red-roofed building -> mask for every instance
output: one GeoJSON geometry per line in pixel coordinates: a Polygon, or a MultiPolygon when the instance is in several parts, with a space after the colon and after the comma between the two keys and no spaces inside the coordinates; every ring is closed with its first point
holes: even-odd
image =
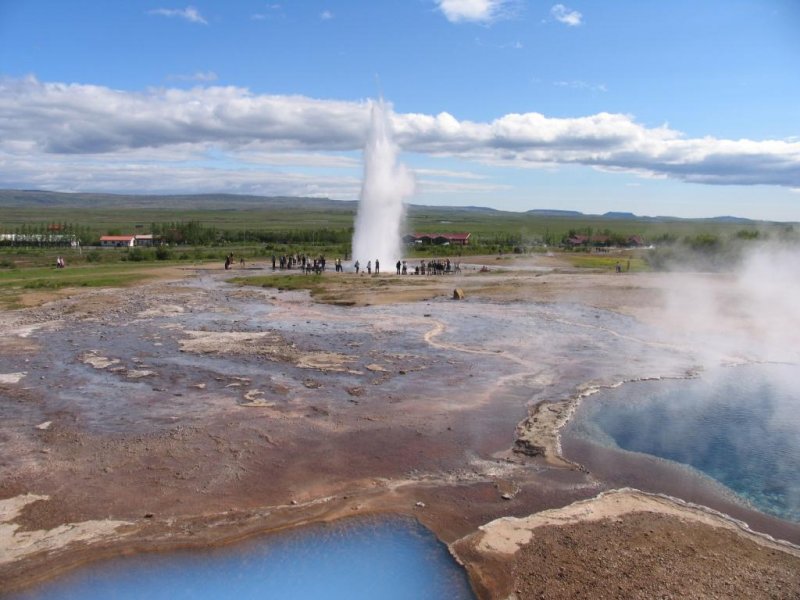
{"type": "Polygon", "coordinates": [[[414,233],[403,236],[403,241],[407,244],[445,245],[456,245],[465,246],[469,244],[471,233],[414,233]]]}
{"type": "Polygon", "coordinates": [[[134,245],[135,236],[131,235],[122,235],[120,236],[102,236],[100,239],[100,245],[103,247],[133,247],[134,245]]]}

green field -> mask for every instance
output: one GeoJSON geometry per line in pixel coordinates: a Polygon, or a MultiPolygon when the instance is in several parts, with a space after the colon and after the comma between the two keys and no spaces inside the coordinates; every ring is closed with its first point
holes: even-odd
{"type": "MultiPolygon", "coordinates": [[[[104,194],[64,194],[48,192],[0,190],[0,234],[41,234],[57,229],[81,239],[81,247],[40,247],[31,244],[15,245],[6,240],[0,243],[0,290],[5,306],[13,306],[24,291],[54,289],[70,286],[125,285],[146,277],[154,266],[197,264],[212,261],[221,263],[229,253],[237,259],[270,261],[272,255],[301,254],[348,259],[357,203],[315,198],[268,198],[227,195],[172,196],[119,196],[104,194]],[[106,234],[154,233],[171,243],[158,248],[99,248],[88,246],[106,234]],[[57,255],[65,257],[69,269],[56,270],[54,266],[57,255]]],[[[435,207],[410,205],[403,231],[425,233],[471,232],[470,246],[416,246],[404,248],[405,256],[415,258],[561,251],[574,267],[613,270],[619,260],[625,270],[637,271],[680,267],[721,271],[735,265],[747,247],[766,241],[800,243],[800,230],[790,223],[776,223],[729,218],[696,220],[668,218],[648,218],[616,214],[602,216],[554,211],[518,213],[471,207],[435,207]],[[622,240],[635,235],[656,250],[612,250],[611,255],[584,247],[572,249],[562,245],[567,235],[612,236],[622,240]]]]}
{"type": "MultiPolygon", "coordinates": [[[[95,209],[65,208],[3,208],[0,217],[0,232],[12,232],[24,225],[55,223],[77,223],[89,228],[95,235],[150,233],[152,224],[195,222],[227,232],[313,230],[323,229],[352,231],[356,212],[349,204],[336,210],[299,207],[295,209],[285,208],[195,209],[117,208],[95,209]]],[[[685,220],[619,219],[586,215],[571,217],[545,216],[500,211],[484,212],[412,206],[408,212],[405,230],[409,232],[471,232],[473,237],[482,240],[512,236],[525,240],[559,239],[570,231],[598,233],[610,231],[624,235],[640,235],[646,239],[659,238],[666,235],[689,236],[701,233],[731,234],[743,229],[766,231],[782,227],[771,223],[757,222],[745,224],[711,220],[685,220]]]]}
{"type": "Polygon", "coordinates": [[[68,267],[64,269],[57,269],[53,266],[49,267],[34,267],[19,269],[0,269],[0,308],[19,308],[22,294],[37,292],[52,292],[67,288],[120,287],[124,287],[154,277],[153,264],[142,264],[118,262],[110,264],[97,264],[80,267],[68,267]]]}
{"type": "MultiPolygon", "coordinates": [[[[341,237],[350,238],[357,208],[356,202],[308,198],[265,198],[225,195],[171,196],[119,196],[95,194],[62,194],[0,190],[0,233],[52,223],[74,224],[89,231],[94,235],[150,233],[154,224],[195,223],[237,237],[236,241],[248,242],[248,231],[254,241],[261,232],[322,231],[337,232],[341,237]]],[[[471,232],[474,245],[530,245],[540,243],[557,244],[571,231],[589,235],[607,232],[626,236],[639,235],[647,241],[695,236],[703,234],[730,236],[744,230],[764,236],[786,228],[788,224],[726,219],[685,219],[527,213],[519,213],[467,207],[439,207],[410,205],[404,229],[408,232],[471,232]]]]}

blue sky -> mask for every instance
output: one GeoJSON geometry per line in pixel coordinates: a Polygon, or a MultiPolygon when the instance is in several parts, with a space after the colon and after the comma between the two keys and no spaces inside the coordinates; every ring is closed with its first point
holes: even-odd
{"type": "Polygon", "coordinates": [[[392,123],[401,158],[416,176],[413,203],[486,206],[519,211],[542,208],[696,217],[730,215],[800,222],[800,4],[796,0],[636,1],[441,0],[218,2],[0,0],[0,187],[136,193],[222,192],[358,198],[370,100],[381,92],[394,108],[392,123]]]}

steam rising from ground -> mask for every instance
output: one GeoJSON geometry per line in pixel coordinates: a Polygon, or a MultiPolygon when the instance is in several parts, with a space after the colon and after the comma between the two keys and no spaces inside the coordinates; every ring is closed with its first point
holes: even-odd
{"type": "MultiPolygon", "coordinates": [[[[648,345],[632,366],[665,374],[698,369],[698,379],[689,381],[641,381],[599,393],[580,407],[564,437],[566,457],[583,463],[599,476],[628,477],[621,472],[631,473],[627,485],[641,485],[635,468],[619,470],[619,450],[652,455],[689,465],[715,479],[761,511],[800,523],[800,320],[800,245],[776,242],[743,246],[738,262],[726,272],[670,272],[648,280],[663,285],[665,305],[652,313],[645,305],[641,314],[662,331],[654,336],[669,343],[648,345]],[[594,452],[593,447],[570,446],[572,439],[586,439],[612,450],[608,453],[594,452]]],[[[711,487],[695,478],[692,470],[675,469],[675,483],[666,476],[659,490],[678,495],[711,487]]],[[[627,368],[630,358],[620,351],[614,360],[627,368]]],[[[687,253],[682,268],[696,268],[687,253]]],[[[708,265],[707,257],[701,256],[700,264],[708,265]]],[[[641,339],[649,341],[646,328],[641,339]]],[[[632,453],[625,460],[638,460],[632,453]]]]}
{"type": "Polygon", "coordinates": [[[705,350],[720,358],[800,363],[800,250],[797,246],[766,244],[745,253],[740,265],[733,274],[685,274],[677,275],[668,295],[665,325],[687,331],[698,336],[701,341],[697,351],[705,350]]]}
{"type": "Polygon", "coordinates": [[[391,270],[397,260],[401,258],[401,229],[405,214],[405,199],[414,192],[414,182],[410,173],[397,160],[398,150],[391,138],[389,118],[390,109],[383,100],[372,102],[369,136],[364,152],[364,175],[353,241],[353,261],[358,260],[364,269],[368,261],[380,261],[383,270],[391,270]]]}

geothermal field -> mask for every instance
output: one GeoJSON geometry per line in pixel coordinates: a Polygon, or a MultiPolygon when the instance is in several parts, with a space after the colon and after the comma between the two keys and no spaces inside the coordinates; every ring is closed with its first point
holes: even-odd
{"type": "MultiPolygon", "coordinates": [[[[611,597],[650,597],[657,590],[703,598],[745,588],[751,597],[793,597],[798,591],[797,471],[785,471],[772,490],[782,496],[783,517],[755,505],[698,470],[579,435],[559,436],[570,416],[606,393],[701,380],[706,372],[763,364],[797,365],[796,349],[786,343],[794,330],[770,325],[776,315],[763,313],[742,279],[731,276],[573,272],[553,257],[478,258],[455,275],[423,277],[326,272],[322,277],[336,291],[336,303],[317,303],[305,293],[231,283],[232,277],[272,274],[266,262],[229,272],[215,266],[174,270],[171,279],[122,290],[71,292],[34,308],[4,313],[0,358],[3,456],[0,481],[0,575],[5,589],[15,589],[102,557],[208,546],[317,523],[385,516],[410,516],[434,533],[463,564],[478,597],[566,597],[591,590],[600,576],[611,597]],[[463,300],[452,300],[454,287],[463,290],[463,300]]],[[[784,428],[796,406],[796,395],[769,409],[784,428]]],[[[797,459],[789,447],[783,463],[797,459]]]]}

